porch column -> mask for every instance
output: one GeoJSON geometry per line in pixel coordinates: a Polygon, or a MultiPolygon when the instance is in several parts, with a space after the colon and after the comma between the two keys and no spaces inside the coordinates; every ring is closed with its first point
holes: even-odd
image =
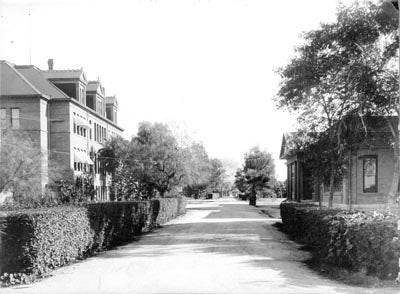
{"type": "Polygon", "coordinates": [[[291,169],[289,164],[285,165],[287,166],[287,181],[286,185],[287,191],[287,198],[288,200],[292,200],[291,197],[291,188],[292,190],[291,183],[291,172],[290,168],[291,169]]]}
{"type": "Polygon", "coordinates": [[[304,198],[304,192],[303,175],[303,165],[302,161],[298,161],[298,174],[299,184],[298,201],[301,202],[304,198]]]}

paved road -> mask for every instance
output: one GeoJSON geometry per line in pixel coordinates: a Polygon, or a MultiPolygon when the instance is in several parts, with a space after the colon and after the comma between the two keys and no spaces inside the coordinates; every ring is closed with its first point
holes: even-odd
{"type": "Polygon", "coordinates": [[[319,276],[307,268],[302,262],[308,255],[274,227],[278,210],[268,206],[252,207],[245,202],[233,200],[220,200],[218,201],[190,201],[187,214],[171,222],[159,230],[143,236],[137,241],[56,271],[53,276],[31,285],[4,290],[4,293],[161,293],[398,293],[399,289],[369,289],[346,286],[319,276]]]}

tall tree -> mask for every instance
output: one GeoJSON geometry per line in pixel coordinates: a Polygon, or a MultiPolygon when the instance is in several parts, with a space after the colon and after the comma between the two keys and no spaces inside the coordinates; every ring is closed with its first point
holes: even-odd
{"type": "Polygon", "coordinates": [[[246,184],[246,180],[244,172],[242,168],[238,168],[235,174],[235,179],[234,184],[237,189],[242,193],[246,193],[248,192],[248,188],[246,184]]]}
{"type": "Polygon", "coordinates": [[[111,199],[120,200],[126,198],[126,195],[134,195],[137,189],[137,182],[132,174],[133,162],[131,165],[126,161],[131,147],[129,141],[119,136],[113,138],[105,143],[105,146],[99,150],[98,157],[99,155],[100,164],[106,171],[112,175],[111,195],[111,199]]]}
{"type": "Polygon", "coordinates": [[[201,193],[205,191],[209,184],[211,176],[211,167],[210,160],[206,151],[203,145],[195,142],[190,144],[190,145],[183,149],[184,156],[185,176],[184,182],[185,186],[184,189],[186,195],[190,196],[199,197],[201,193]]]}
{"type": "MultiPolygon", "coordinates": [[[[325,168],[330,172],[330,189],[329,206],[332,206],[334,184],[340,175],[339,170],[345,153],[345,143],[341,134],[349,127],[346,123],[345,118],[349,113],[358,114],[361,118],[368,113],[388,114],[398,112],[393,103],[393,95],[397,89],[396,75],[392,63],[398,43],[396,32],[397,25],[396,14],[384,5],[376,5],[369,2],[365,4],[354,3],[350,6],[340,6],[336,23],[322,24],[319,29],[310,31],[304,34],[304,44],[296,48],[296,55],[285,68],[279,70],[282,80],[281,86],[276,99],[278,107],[287,109],[298,114],[299,120],[303,127],[311,133],[325,133],[324,144],[328,151],[326,155],[329,163],[325,168]]],[[[394,178],[398,177],[395,173],[394,178]]]]}
{"type": "Polygon", "coordinates": [[[269,152],[260,150],[259,147],[253,147],[246,155],[245,153],[243,168],[237,171],[236,175],[235,184],[237,188],[242,192],[245,188],[246,193],[250,193],[251,201],[253,201],[255,205],[255,199],[258,193],[263,193],[266,189],[271,188],[270,183],[275,177],[275,167],[274,162],[272,156],[269,152]]]}
{"type": "Polygon", "coordinates": [[[209,184],[209,188],[214,192],[222,193],[224,189],[225,185],[226,174],[226,170],[221,160],[215,158],[210,160],[211,170],[209,184]]]}
{"type": "Polygon", "coordinates": [[[61,176],[61,172],[57,166],[47,162],[48,154],[43,153],[39,146],[31,138],[28,133],[6,129],[1,131],[0,166],[0,194],[4,193],[12,195],[12,200],[16,203],[23,205],[38,204],[43,200],[44,194],[44,182],[51,184],[61,176]]]}
{"type": "Polygon", "coordinates": [[[132,148],[127,158],[133,167],[132,173],[134,177],[140,185],[140,190],[145,191],[148,196],[154,196],[156,191],[163,197],[165,193],[169,191],[175,186],[179,185],[184,178],[185,173],[182,150],[179,147],[176,139],[165,124],[157,123],[142,122],[139,126],[137,136],[132,139],[132,148]]]}

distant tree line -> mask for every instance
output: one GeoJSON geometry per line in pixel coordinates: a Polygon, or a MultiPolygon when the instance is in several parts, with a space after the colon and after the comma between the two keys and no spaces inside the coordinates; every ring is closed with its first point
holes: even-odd
{"type": "Polygon", "coordinates": [[[112,189],[111,193],[117,200],[153,198],[157,196],[162,197],[174,192],[181,192],[190,197],[198,197],[207,192],[225,193],[231,188],[226,178],[226,170],[221,160],[210,158],[204,146],[199,142],[187,141],[181,142],[166,124],[158,123],[143,122],[139,124],[138,133],[129,140],[118,137],[111,139],[99,153],[100,159],[108,172],[112,174],[112,189]]]}

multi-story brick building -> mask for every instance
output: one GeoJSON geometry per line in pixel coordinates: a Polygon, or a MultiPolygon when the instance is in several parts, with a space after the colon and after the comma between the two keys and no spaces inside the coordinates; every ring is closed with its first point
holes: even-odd
{"type": "MultiPolygon", "coordinates": [[[[57,162],[63,171],[64,178],[74,179],[85,172],[93,176],[95,192],[94,198],[98,200],[109,200],[109,176],[102,172],[98,158],[98,151],[103,147],[103,143],[113,136],[122,135],[123,130],[117,123],[117,114],[118,104],[115,96],[106,97],[105,90],[100,81],[88,81],[83,70],[53,70],[53,61],[49,59],[49,70],[42,70],[32,65],[15,65],[6,61],[0,61],[0,118],[3,127],[9,127],[14,130],[21,130],[27,132],[37,147],[42,150],[42,171],[47,171],[50,162],[57,162]]],[[[48,180],[47,172],[43,172],[42,184],[46,184],[48,180]]]]}

